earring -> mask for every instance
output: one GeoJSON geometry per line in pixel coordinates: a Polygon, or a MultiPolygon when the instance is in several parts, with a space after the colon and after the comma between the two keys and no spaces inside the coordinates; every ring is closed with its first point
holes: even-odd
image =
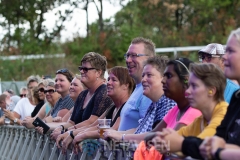
{"type": "Polygon", "coordinates": [[[184,80],[184,83],[187,84],[188,82],[188,80],[184,80]]]}
{"type": "Polygon", "coordinates": [[[214,92],[211,90],[209,90],[209,94],[212,94],[214,92]]]}

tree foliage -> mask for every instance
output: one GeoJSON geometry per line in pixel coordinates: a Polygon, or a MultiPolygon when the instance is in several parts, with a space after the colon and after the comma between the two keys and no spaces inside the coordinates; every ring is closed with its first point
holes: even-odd
{"type": "MultiPolygon", "coordinates": [[[[0,0],[0,14],[5,20],[0,22],[7,32],[2,40],[2,44],[8,53],[11,46],[15,46],[19,54],[46,53],[52,53],[65,52],[70,63],[65,62],[55,66],[52,70],[65,66],[70,67],[79,65],[80,60],[85,53],[92,51],[97,52],[107,57],[109,67],[117,65],[124,65],[123,55],[127,50],[129,44],[134,37],[141,36],[152,39],[158,47],[187,46],[204,45],[215,42],[225,44],[227,36],[231,30],[237,28],[240,24],[240,1],[236,0],[200,0],[196,1],[186,0],[130,0],[126,3],[127,0],[104,0],[116,5],[122,5],[122,8],[115,16],[108,19],[103,19],[103,11],[110,8],[104,8],[103,0],[21,0],[17,1],[9,0],[0,0]],[[71,14],[76,7],[82,9],[86,12],[87,30],[87,36],[83,37],[76,35],[74,39],[63,43],[55,40],[60,37],[60,32],[64,27],[64,22],[71,18],[71,14]],[[69,9],[56,13],[60,17],[56,23],[54,30],[48,30],[44,25],[45,18],[43,14],[63,4],[69,4],[69,9]],[[89,5],[93,3],[98,14],[98,19],[92,24],[88,24],[89,12],[89,5]]],[[[13,76],[15,74],[14,67],[9,66],[9,72],[5,73],[13,76]]],[[[194,60],[194,55],[184,51],[181,55],[187,56],[194,60]]],[[[29,73],[33,72],[26,65],[24,72],[29,73]]],[[[42,73],[44,71],[36,68],[36,72],[42,73]]]]}

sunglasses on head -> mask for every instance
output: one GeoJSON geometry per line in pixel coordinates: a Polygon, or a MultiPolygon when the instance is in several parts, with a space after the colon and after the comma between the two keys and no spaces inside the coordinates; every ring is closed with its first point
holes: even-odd
{"type": "Polygon", "coordinates": [[[44,88],[40,88],[39,87],[38,92],[44,92],[44,88]]]}
{"type": "Polygon", "coordinates": [[[21,94],[19,95],[21,98],[26,97],[26,94],[21,94]]]}
{"type": "Polygon", "coordinates": [[[81,73],[82,70],[85,74],[86,73],[90,70],[97,69],[95,68],[90,68],[79,66],[78,68],[81,73]]]}
{"type": "Polygon", "coordinates": [[[44,90],[45,95],[47,93],[51,94],[55,92],[55,90],[54,89],[50,89],[48,90],[44,90]]]}
{"type": "Polygon", "coordinates": [[[13,90],[9,89],[7,89],[6,92],[8,92],[10,94],[14,94],[13,90]]]}
{"type": "Polygon", "coordinates": [[[64,68],[64,69],[57,70],[56,73],[57,74],[61,73],[65,73],[69,72],[68,69],[64,68]]]}

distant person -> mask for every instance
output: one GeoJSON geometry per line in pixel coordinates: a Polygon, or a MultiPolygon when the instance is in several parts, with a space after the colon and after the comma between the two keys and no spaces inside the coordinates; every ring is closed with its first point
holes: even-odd
{"type": "Polygon", "coordinates": [[[8,89],[4,91],[5,92],[2,92],[10,97],[16,94],[14,92],[12,89],[8,89]]]}
{"type": "MultiPolygon", "coordinates": [[[[222,57],[225,53],[225,50],[223,45],[216,43],[212,43],[210,44],[209,44],[198,52],[199,56],[199,60],[203,63],[211,63],[215,64],[222,69],[223,72],[224,70],[224,61],[222,57]]],[[[233,93],[238,89],[239,89],[239,85],[232,81],[233,80],[227,79],[227,83],[224,94],[224,98],[226,102],[230,103],[231,98],[233,93]]]]}
{"type": "Polygon", "coordinates": [[[20,91],[20,95],[18,95],[22,98],[26,97],[26,96],[28,92],[28,91],[27,87],[23,86],[25,87],[21,87],[20,91]]]}
{"type": "Polygon", "coordinates": [[[22,98],[17,104],[14,109],[13,112],[8,111],[4,111],[6,118],[7,116],[10,120],[14,121],[15,124],[21,125],[22,120],[27,116],[30,116],[32,111],[33,111],[35,107],[38,102],[37,86],[40,79],[39,80],[38,76],[29,76],[27,80],[28,93],[26,98],[22,98]]]}

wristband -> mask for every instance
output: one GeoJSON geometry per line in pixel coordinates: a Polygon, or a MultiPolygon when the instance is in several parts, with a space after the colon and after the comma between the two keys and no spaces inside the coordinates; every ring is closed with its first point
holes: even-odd
{"type": "Polygon", "coordinates": [[[218,148],[214,155],[215,159],[217,160],[221,160],[220,156],[220,152],[225,149],[223,148],[218,148]]]}
{"type": "Polygon", "coordinates": [[[69,129],[65,129],[65,132],[69,131],[67,130],[69,129]]]}
{"type": "Polygon", "coordinates": [[[63,125],[59,125],[63,128],[61,129],[64,130],[64,126],[63,125]]]}
{"type": "Polygon", "coordinates": [[[62,130],[61,133],[62,134],[65,132],[62,130]]]}
{"type": "Polygon", "coordinates": [[[126,134],[122,134],[122,141],[124,141],[124,138],[126,134]]]}
{"type": "Polygon", "coordinates": [[[69,133],[73,140],[74,138],[73,131],[69,131],[71,132],[69,133]]]}

